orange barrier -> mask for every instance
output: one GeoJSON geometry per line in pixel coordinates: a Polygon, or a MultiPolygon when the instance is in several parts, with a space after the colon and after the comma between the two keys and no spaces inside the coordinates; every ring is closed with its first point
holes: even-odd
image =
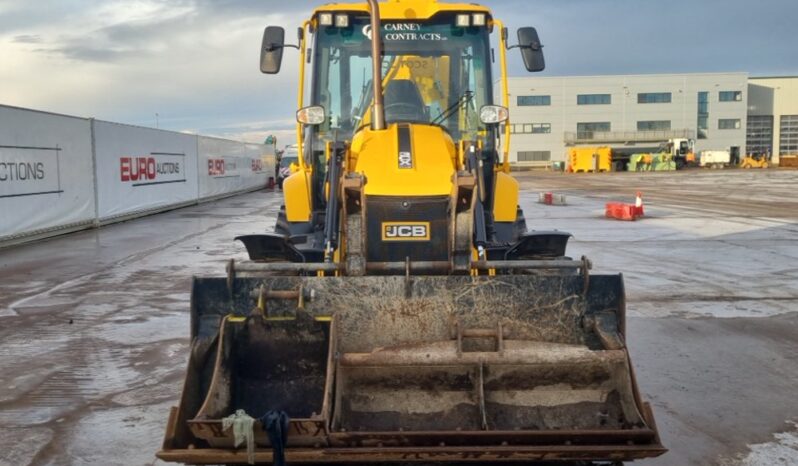
{"type": "Polygon", "coordinates": [[[644,216],[644,209],[642,195],[639,191],[636,196],[635,204],[613,203],[607,203],[605,207],[605,217],[608,218],[625,221],[635,221],[639,218],[644,216]]]}

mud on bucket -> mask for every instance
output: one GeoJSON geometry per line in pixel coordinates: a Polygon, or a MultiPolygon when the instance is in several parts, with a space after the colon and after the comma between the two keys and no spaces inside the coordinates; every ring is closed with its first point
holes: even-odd
{"type": "MultiPolygon", "coordinates": [[[[333,365],[331,359],[335,352],[334,325],[330,322],[318,322],[306,316],[300,316],[295,320],[268,320],[257,316],[241,318],[227,316],[222,323],[211,384],[203,404],[195,418],[188,423],[194,436],[206,440],[213,448],[233,448],[234,441],[232,429],[226,431],[222,430],[222,419],[241,409],[256,420],[271,412],[285,412],[289,419],[288,446],[307,446],[326,444],[326,428],[330,407],[325,385],[333,365]]],[[[272,447],[261,421],[256,421],[254,428],[255,442],[260,447],[272,447]]]]}

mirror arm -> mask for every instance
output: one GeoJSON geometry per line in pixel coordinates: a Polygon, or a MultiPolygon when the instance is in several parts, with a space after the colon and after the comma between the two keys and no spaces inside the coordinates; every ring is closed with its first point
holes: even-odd
{"type": "Polygon", "coordinates": [[[264,50],[267,52],[272,52],[279,49],[292,48],[296,48],[294,49],[300,50],[300,46],[298,45],[288,44],[280,45],[272,44],[267,48],[264,50]]]}
{"type": "Polygon", "coordinates": [[[523,49],[542,50],[544,46],[541,44],[537,46],[537,48],[531,45],[527,45],[527,46],[519,44],[518,44],[511,46],[507,46],[507,50],[517,49],[515,48],[523,49]]]}

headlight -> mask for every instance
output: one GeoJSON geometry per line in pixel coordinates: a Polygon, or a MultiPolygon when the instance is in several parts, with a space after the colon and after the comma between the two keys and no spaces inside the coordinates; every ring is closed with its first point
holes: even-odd
{"type": "Polygon", "coordinates": [[[480,119],[482,123],[487,125],[494,124],[499,124],[505,122],[509,119],[509,110],[504,106],[486,105],[481,108],[480,113],[480,119]]]}

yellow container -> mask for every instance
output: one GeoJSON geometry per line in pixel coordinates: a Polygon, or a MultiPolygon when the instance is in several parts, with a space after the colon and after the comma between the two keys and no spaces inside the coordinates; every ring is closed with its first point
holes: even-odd
{"type": "Polygon", "coordinates": [[[575,148],[570,150],[568,159],[569,163],[569,171],[577,173],[582,172],[607,172],[611,171],[612,163],[612,149],[608,147],[590,147],[588,148],[575,148]]]}

